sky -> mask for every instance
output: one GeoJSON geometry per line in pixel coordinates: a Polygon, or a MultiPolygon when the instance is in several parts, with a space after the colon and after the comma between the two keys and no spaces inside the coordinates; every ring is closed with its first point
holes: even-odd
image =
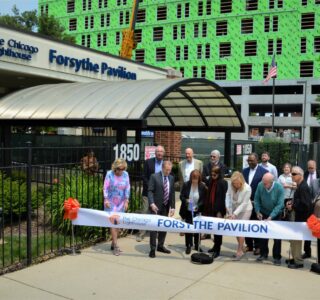
{"type": "Polygon", "coordinates": [[[38,0],[0,0],[0,14],[3,15],[7,14],[11,15],[12,14],[11,10],[14,5],[16,5],[18,9],[19,9],[21,13],[25,11],[29,11],[32,10],[37,9],[38,5],[38,0]]]}

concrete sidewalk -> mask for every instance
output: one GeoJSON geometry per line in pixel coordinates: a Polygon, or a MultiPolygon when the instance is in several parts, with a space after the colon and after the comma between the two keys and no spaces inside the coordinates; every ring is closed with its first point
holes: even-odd
{"type": "MultiPolygon", "coordinates": [[[[266,263],[259,263],[255,261],[256,257],[249,253],[240,261],[233,261],[232,256],[236,248],[236,238],[225,237],[223,241],[222,256],[218,258],[210,265],[195,265],[190,262],[190,255],[185,255],[184,238],[176,234],[168,234],[166,244],[172,252],[170,255],[156,252],[157,257],[153,259],[148,257],[149,247],[149,237],[138,244],[132,234],[119,240],[119,245],[123,251],[119,257],[114,256],[110,250],[110,242],[99,244],[84,250],[80,255],[59,257],[41,264],[35,265],[20,271],[7,274],[0,277],[0,299],[127,299],[242,299],[319,299],[319,276],[309,271],[311,263],[315,262],[315,258],[305,261],[305,268],[298,270],[289,270],[283,260],[288,257],[289,242],[283,241],[283,257],[282,266],[273,266],[271,257],[266,263]]],[[[202,247],[207,251],[212,245],[212,240],[205,240],[202,247]]],[[[316,253],[314,242],[312,252],[316,253]]]]}

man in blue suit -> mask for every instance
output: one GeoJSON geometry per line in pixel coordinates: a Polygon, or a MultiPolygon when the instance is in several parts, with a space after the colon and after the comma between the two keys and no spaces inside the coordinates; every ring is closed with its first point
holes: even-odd
{"type": "MultiPolygon", "coordinates": [[[[250,199],[254,208],[254,198],[256,190],[258,185],[261,181],[264,174],[269,172],[258,164],[258,155],[255,153],[251,153],[248,157],[248,163],[249,167],[243,169],[243,175],[245,179],[246,183],[250,185],[252,191],[250,199]]],[[[253,251],[254,249],[254,255],[260,255],[260,252],[259,239],[255,238],[248,238],[246,237],[245,239],[247,247],[246,251],[253,251]]],[[[256,217],[255,209],[253,208],[250,220],[257,220],[257,215],[256,217]]]]}

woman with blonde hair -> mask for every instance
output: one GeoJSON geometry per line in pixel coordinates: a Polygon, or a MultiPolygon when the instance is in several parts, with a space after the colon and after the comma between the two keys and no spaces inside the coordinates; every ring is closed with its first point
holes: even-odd
{"type": "MultiPolygon", "coordinates": [[[[245,181],[243,176],[240,172],[236,171],[231,175],[231,183],[228,189],[226,198],[228,203],[227,202],[228,214],[230,219],[249,220],[252,212],[253,207],[250,200],[251,192],[251,188],[245,181]]],[[[239,260],[243,257],[244,253],[243,250],[245,238],[243,237],[237,237],[238,244],[238,248],[236,253],[235,258],[239,260]]]]}
{"type": "MultiPolygon", "coordinates": [[[[104,210],[108,212],[125,212],[128,208],[130,192],[130,185],[129,176],[126,171],[127,165],[126,161],[122,159],[116,159],[112,165],[112,170],[109,170],[106,175],[103,188],[104,198],[104,210]]],[[[111,228],[112,242],[111,249],[116,256],[120,255],[120,249],[117,243],[118,233],[119,229],[115,228],[111,228]]]]}

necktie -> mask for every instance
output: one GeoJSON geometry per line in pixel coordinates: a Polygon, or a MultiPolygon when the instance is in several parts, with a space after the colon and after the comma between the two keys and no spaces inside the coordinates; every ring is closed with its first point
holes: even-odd
{"type": "Polygon", "coordinates": [[[163,202],[165,206],[168,204],[169,198],[169,191],[168,182],[168,178],[166,175],[164,178],[164,197],[163,202]]]}

